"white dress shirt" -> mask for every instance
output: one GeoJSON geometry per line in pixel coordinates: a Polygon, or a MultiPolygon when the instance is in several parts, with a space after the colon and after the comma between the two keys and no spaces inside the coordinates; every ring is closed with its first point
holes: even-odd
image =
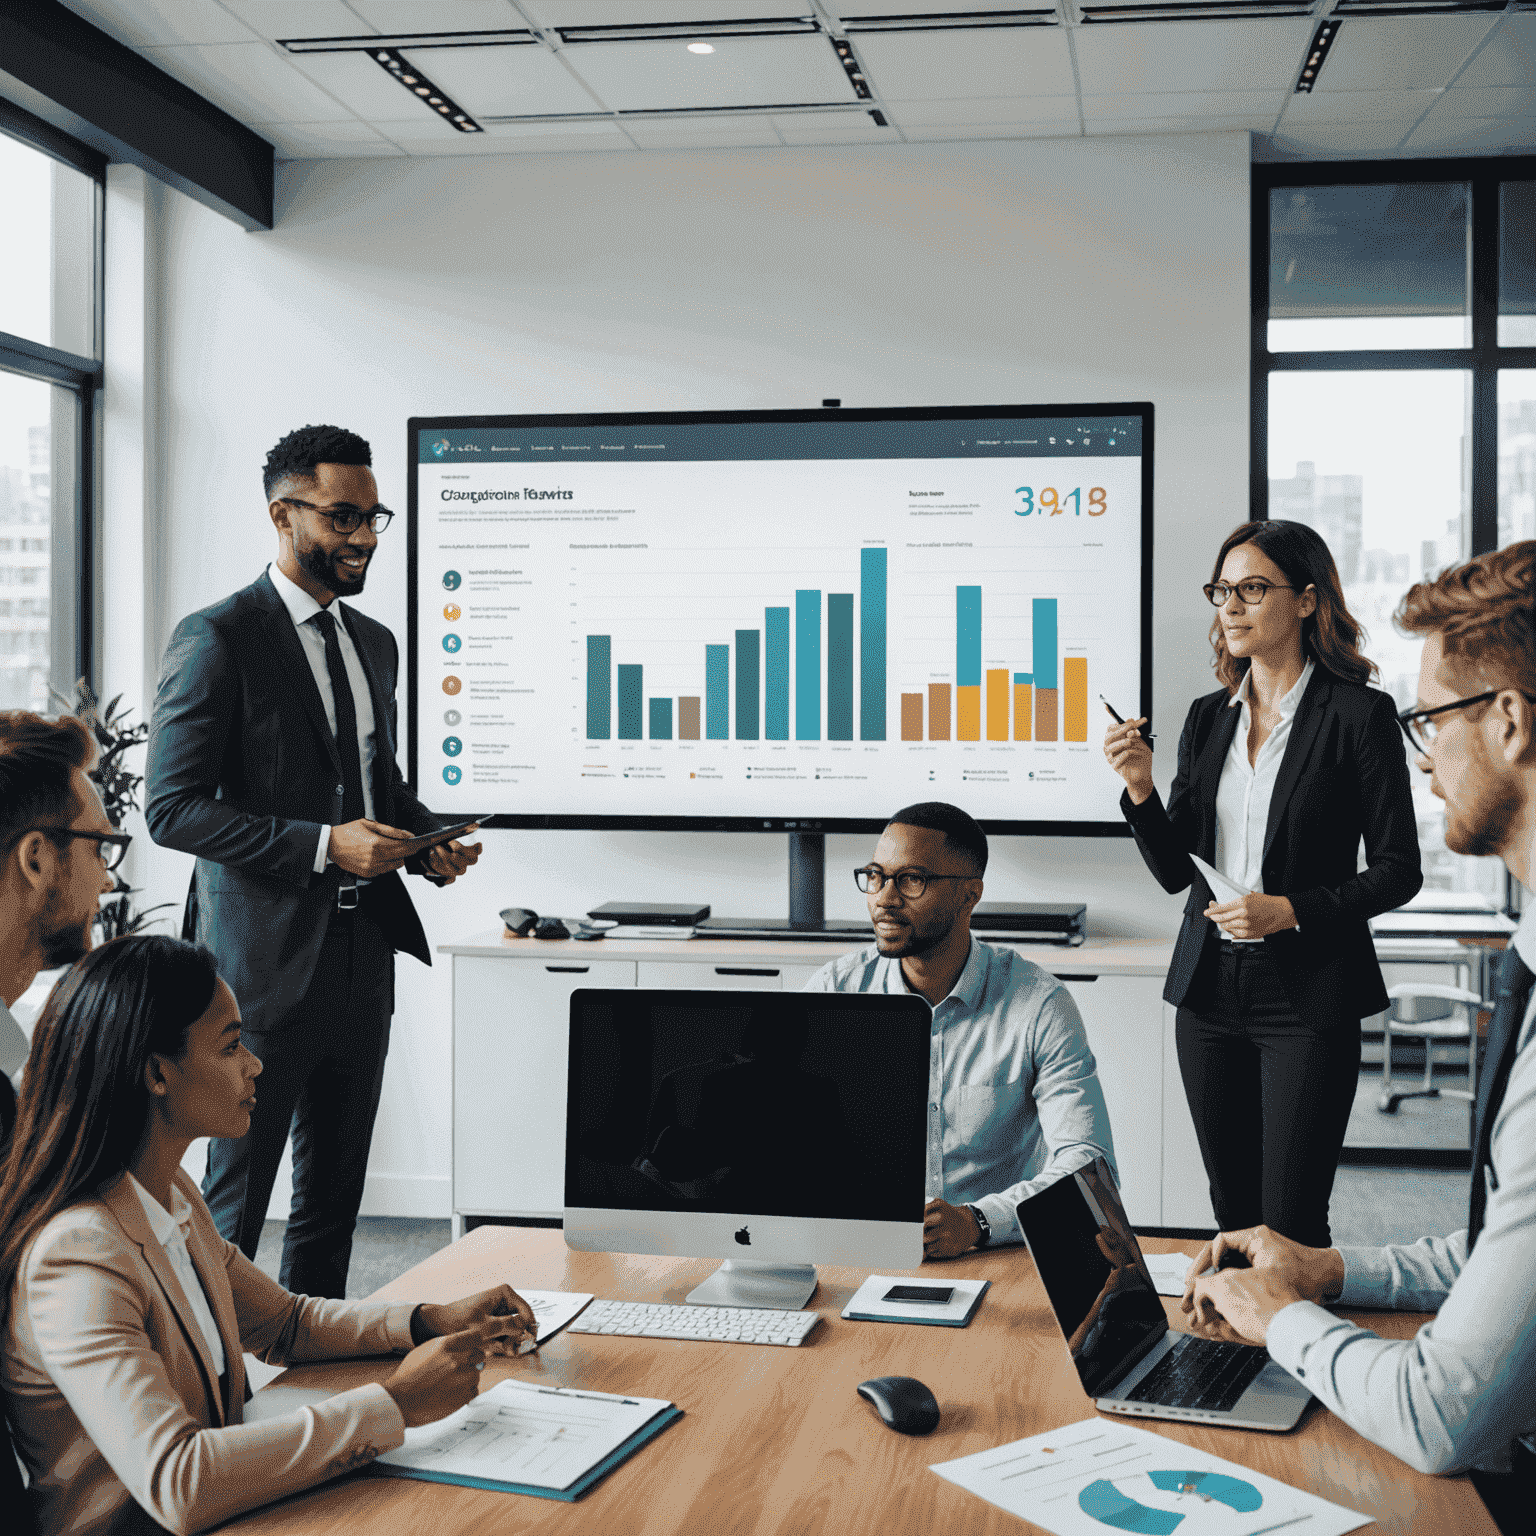
{"type": "MultiPolygon", "coordinates": [[[[333,737],[336,732],[336,711],[326,658],[324,636],[310,620],[326,610],[315,598],[284,575],[275,562],[268,566],[268,575],[293,620],[321,698],[333,737]]],[[[338,642],[353,696],[356,719],[365,818],[373,819],[372,773],[376,727],[368,680],[338,605],[334,609],[338,642]]],[[[327,862],[329,828],[321,829],[314,872],[323,873],[327,862]]]]}
{"type": "Polygon", "coordinates": [[[1219,780],[1216,802],[1215,868],[1246,891],[1263,892],[1261,869],[1269,808],[1297,708],[1315,671],[1315,662],[1309,659],[1295,685],[1278,701],[1279,718],[1250,765],[1248,743],[1252,724],[1251,671],[1246,674],[1227,707],[1242,711],[1219,780]]]}
{"type": "MultiPolygon", "coordinates": [[[[1343,1289],[1334,1305],[1353,1308],[1385,1307],[1438,1313],[1409,1340],[1386,1340],[1307,1301],[1290,1304],[1271,1320],[1266,1341],[1270,1355],[1358,1433],[1422,1471],[1448,1473],[1470,1467],[1507,1472],[1514,1440],[1536,1435],[1536,1163],[1536,999],[1533,995],[1520,1027],[1518,1049],[1491,1133],[1489,1160],[1497,1180],[1489,1179],[1485,1225],[1469,1256],[1465,1231],[1385,1248],[1339,1248],[1346,1268],[1343,1289]]],[[[1532,903],[1511,942],[1527,965],[1536,970],[1536,907],[1532,903]]]]}
{"type": "Polygon", "coordinates": [[[12,1015],[4,1001],[0,999],[0,1069],[18,1090],[22,1071],[28,1058],[30,1046],[29,1038],[12,1015]]]}
{"type": "MultiPolygon", "coordinates": [[[[1114,1167],[1114,1151],[1107,1110],[1081,1016],[1071,995],[1057,979],[1011,949],[988,945],[972,936],[968,960],[952,989],[932,1012],[926,1172],[926,1194],[954,1204],[975,1204],[986,1214],[993,1243],[1022,1242],[1015,1206],[1039,1190],[1103,1155],[1114,1167]]],[[[911,995],[899,962],[869,946],[826,964],[807,982],[805,990],[911,995]]]]}
{"type": "Polygon", "coordinates": [[[129,1171],[127,1179],[140,1201],[152,1232],[168,1255],[212,1356],[217,1376],[222,1376],[226,1369],[226,1359],[222,1340],[200,1279],[190,1258],[185,1236],[192,1216],[192,1208],[173,1181],[171,1188],[171,1209],[169,1213],[129,1171]]]}

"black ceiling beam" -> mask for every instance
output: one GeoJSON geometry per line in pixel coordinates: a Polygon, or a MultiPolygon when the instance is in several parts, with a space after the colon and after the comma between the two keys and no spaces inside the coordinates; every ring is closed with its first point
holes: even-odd
{"type": "Polygon", "coordinates": [[[105,34],[55,0],[0,0],[0,95],[114,161],[136,164],[162,181],[250,230],[271,230],[274,220],[274,149],[267,141],[130,49],[105,34]]]}

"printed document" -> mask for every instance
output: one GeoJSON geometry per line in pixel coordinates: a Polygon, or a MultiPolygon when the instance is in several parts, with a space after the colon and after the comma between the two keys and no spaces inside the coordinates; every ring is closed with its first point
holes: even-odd
{"type": "Polygon", "coordinates": [[[1219,905],[1241,899],[1245,895],[1252,894],[1222,874],[1212,865],[1197,855],[1191,854],[1190,858],[1211,889],[1219,905]]]}
{"type": "Polygon", "coordinates": [[[1175,1533],[1179,1536],[1254,1536],[1283,1530],[1286,1536],[1339,1536],[1372,1523],[1368,1517],[1246,1468],[1138,1427],[1123,1426],[1107,1418],[1096,1418],[932,1467],[937,1474],[1005,1510],[1060,1536],[1105,1536],[1111,1531],[1175,1533]]]}

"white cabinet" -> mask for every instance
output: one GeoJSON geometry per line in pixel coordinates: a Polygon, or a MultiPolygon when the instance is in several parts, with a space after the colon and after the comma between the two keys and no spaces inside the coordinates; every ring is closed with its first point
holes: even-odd
{"type": "Polygon", "coordinates": [[[758,960],[741,960],[706,963],[641,961],[638,965],[638,987],[646,989],[783,990],[783,967],[758,960]]]}
{"type": "Polygon", "coordinates": [[[463,1213],[550,1217],[563,1211],[569,997],[581,987],[635,988],[636,962],[607,960],[515,961],[458,955],[454,956],[453,1207],[456,1228],[463,1213]]]}
{"type": "Polygon", "coordinates": [[[1090,978],[1070,974],[1063,980],[1081,1012],[1107,1105],[1123,1202],[1134,1227],[1164,1225],[1161,1147],[1164,1091],[1161,980],[1149,977],[1101,976],[1090,978]]]}

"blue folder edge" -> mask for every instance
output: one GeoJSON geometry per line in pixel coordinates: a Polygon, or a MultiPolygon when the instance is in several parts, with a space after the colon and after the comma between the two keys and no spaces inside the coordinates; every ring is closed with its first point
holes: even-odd
{"type": "Polygon", "coordinates": [[[975,1294],[973,1301],[963,1317],[958,1319],[943,1319],[917,1316],[901,1317],[852,1312],[842,1314],[849,1320],[853,1320],[910,1325],[940,1326],[957,1328],[967,1326],[974,1316],[991,1283],[988,1279],[975,1294]]]}
{"type": "Polygon", "coordinates": [[[683,1416],[683,1410],[673,1405],[661,1411],[568,1488],[559,1490],[538,1486],[422,1470],[375,1462],[366,1469],[365,1474],[432,1481],[498,1492],[516,1493],[573,1503],[651,1438],[683,1416]]]}

